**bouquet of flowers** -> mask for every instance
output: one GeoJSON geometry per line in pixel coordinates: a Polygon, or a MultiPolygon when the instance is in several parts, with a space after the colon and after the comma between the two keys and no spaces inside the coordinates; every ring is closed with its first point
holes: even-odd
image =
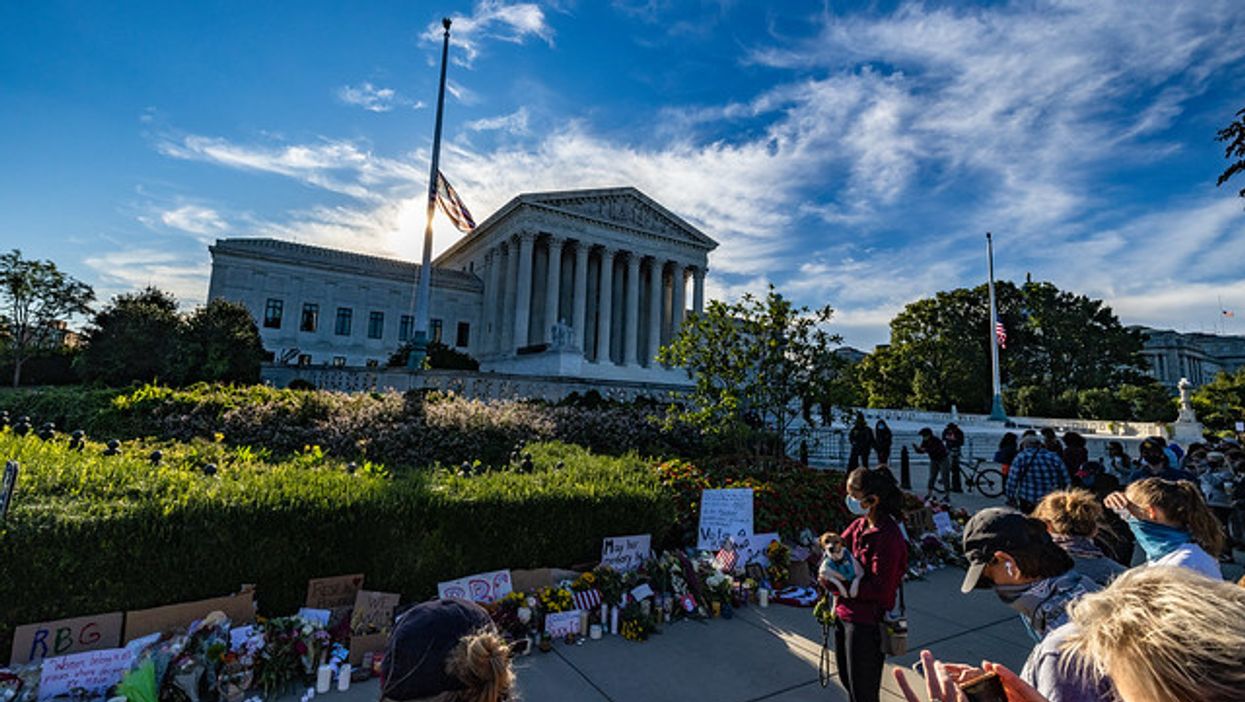
{"type": "Polygon", "coordinates": [[[779,540],[774,540],[766,547],[766,555],[770,563],[767,569],[767,575],[775,588],[780,588],[790,576],[790,564],[791,554],[790,549],[779,540]]]}
{"type": "Polygon", "coordinates": [[[565,612],[574,608],[571,592],[565,589],[556,587],[544,587],[539,590],[537,594],[539,605],[543,614],[565,612]]]}
{"type": "Polygon", "coordinates": [[[264,633],[265,644],[256,661],[256,676],[267,697],[271,697],[283,691],[300,678],[314,674],[321,650],[328,645],[330,639],[327,631],[320,624],[295,616],[269,619],[260,624],[264,633]]]}
{"type": "Polygon", "coordinates": [[[620,633],[625,639],[638,642],[646,640],[649,635],[658,631],[652,613],[646,617],[639,603],[633,602],[622,608],[620,619],[620,633]]]}
{"type": "Polygon", "coordinates": [[[623,597],[627,589],[623,575],[609,566],[602,565],[597,567],[593,572],[597,588],[600,592],[604,603],[613,606],[622,604],[623,597]]]}
{"type": "Polygon", "coordinates": [[[532,628],[533,610],[529,603],[529,598],[524,592],[511,592],[491,605],[489,609],[491,617],[498,628],[509,640],[523,639],[532,628]]]}

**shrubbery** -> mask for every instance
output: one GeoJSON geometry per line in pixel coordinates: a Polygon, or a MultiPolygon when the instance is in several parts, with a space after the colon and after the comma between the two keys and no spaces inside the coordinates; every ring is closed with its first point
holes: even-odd
{"type": "Polygon", "coordinates": [[[6,650],[15,625],[61,617],[148,607],[236,591],[240,583],[257,583],[263,608],[269,614],[290,613],[302,603],[308,578],[352,572],[365,572],[369,588],[403,593],[407,600],[433,596],[437,581],[483,570],[576,564],[598,558],[602,537],[647,532],[660,544],[674,522],[675,502],[648,463],[634,456],[598,457],[581,448],[557,444],[530,445],[535,467],[531,474],[497,472],[466,478],[445,471],[413,472],[388,480],[378,468],[366,463],[350,474],[345,463],[325,457],[318,447],[309,447],[282,463],[272,463],[264,450],[199,440],[189,444],[128,442],[118,456],[103,456],[103,445],[89,442],[81,453],[69,449],[64,436],[47,442],[0,431],[0,460],[16,460],[23,466],[14,504],[0,534],[0,650],[6,650]],[[146,458],[154,447],[164,451],[163,461],[155,466],[146,458]],[[209,462],[217,467],[214,476],[203,473],[209,462]]]}
{"type": "Polygon", "coordinates": [[[332,456],[349,460],[367,459],[393,467],[459,463],[478,460],[487,465],[502,465],[515,444],[524,441],[558,440],[580,445],[598,453],[617,455],[632,451],[649,456],[683,456],[699,454],[702,445],[699,432],[688,426],[665,429],[659,419],[663,409],[641,405],[612,405],[590,409],[514,401],[481,402],[454,396],[387,393],[359,394],[200,384],[180,390],[148,385],[131,391],[45,390],[0,394],[0,407],[15,417],[26,413],[38,424],[53,420],[63,430],[83,429],[100,439],[147,437],[184,440],[222,435],[229,445],[263,446],[278,456],[291,454],[306,445],[320,445],[332,456]]]}

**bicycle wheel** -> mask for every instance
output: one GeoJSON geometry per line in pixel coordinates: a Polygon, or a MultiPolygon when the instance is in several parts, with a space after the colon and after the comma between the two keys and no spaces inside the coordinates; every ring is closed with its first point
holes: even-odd
{"type": "Polygon", "coordinates": [[[975,480],[975,485],[979,493],[986,497],[998,497],[1003,493],[1004,487],[1004,477],[1000,470],[990,468],[981,470],[977,474],[975,480]]]}

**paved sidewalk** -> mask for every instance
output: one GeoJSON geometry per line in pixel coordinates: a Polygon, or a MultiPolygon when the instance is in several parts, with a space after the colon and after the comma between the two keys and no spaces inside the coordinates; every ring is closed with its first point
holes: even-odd
{"type": "MultiPolygon", "coordinates": [[[[534,653],[517,661],[522,699],[528,702],[594,701],[680,701],[710,699],[726,702],[774,701],[783,702],[846,700],[836,677],[825,690],[817,682],[822,633],[810,610],[775,605],[765,609],[751,607],[739,610],[733,619],[674,623],[645,643],[632,643],[615,636],[571,646],[557,642],[552,653],[534,653]]],[[[912,653],[891,662],[905,667],[915,661],[921,648],[928,647],[947,660],[978,662],[984,657],[1019,668],[1032,645],[1014,613],[989,593],[959,594],[958,587],[963,571],[950,567],[906,586],[912,653]]],[[[354,686],[349,693],[330,693],[324,702],[370,702],[378,698],[376,681],[354,686]]],[[[884,700],[902,700],[888,670],[884,682],[884,700]]]]}

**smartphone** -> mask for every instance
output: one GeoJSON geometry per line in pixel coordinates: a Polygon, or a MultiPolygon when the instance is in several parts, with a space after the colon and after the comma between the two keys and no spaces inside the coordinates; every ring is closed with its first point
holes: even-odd
{"type": "Polygon", "coordinates": [[[996,673],[988,672],[980,676],[958,685],[969,702],[1007,702],[1007,696],[1001,680],[996,673]]]}

